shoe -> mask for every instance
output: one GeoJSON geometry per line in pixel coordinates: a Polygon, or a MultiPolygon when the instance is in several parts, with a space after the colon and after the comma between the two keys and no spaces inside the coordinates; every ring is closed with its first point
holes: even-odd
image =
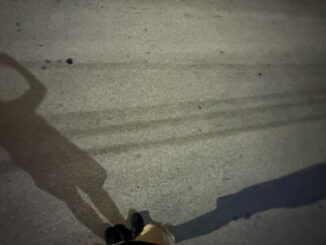
{"type": "Polygon", "coordinates": [[[132,239],[133,237],[133,232],[125,227],[125,226],[120,224],[118,225],[113,226],[115,227],[110,227],[106,229],[105,234],[105,238],[107,245],[111,245],[119,243],[123,241],[128,241],[132,239]]]}
{"type": "Polygon", "coordinates": [[[135,236],[139,235],[142,231],[145,225],[144,226],[144,221],[142,217],[139,213],[134,213],[133,215],[132,213],[131,220],[131,226],[133,231],[135,235],[135,236]]]}
{"type": "Polygon", "coordinates": [[[112,245],[120,242],[124,239],[123,238],[116,228],[114,227],[110,227],[105,230],[105,240],[107,245],[112,245]]]}

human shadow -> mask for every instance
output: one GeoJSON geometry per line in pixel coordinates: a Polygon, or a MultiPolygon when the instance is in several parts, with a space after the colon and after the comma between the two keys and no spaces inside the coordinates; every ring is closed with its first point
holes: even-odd
{"type": "Polygon", "coordinates": [[[113,224],[125,223],[124,219],[116,205],[108,194],[102,187],[106,179],[106,171],[93,159],[84,151],[72,143],[53,127],[40,115],[36,113],[36,109],[45,96],[47,90],[35,76],[7,54],[0,54],[0,65],[5,65],[15,70],[25,79],[29,86],[29,90],[22,96],[14,100],[7,102],[0,101],[0,143],[10,154],[15,164],[16,164],[24,170],[29,173],[38,187],[66,203],[76,218],[93,232],[102,237],[103,231],[107,226],[102,220],[97,213],[80,195],[78,189],[86,193],[99,211],[113,224]]]}
{"type": "Polygon", "coordinates": [[[177,242],[204,235],[214,231],[226,225],[230,222],[242,218],[249,218],[254,214],[271,209],[280,208],[293,208],[308,205],[326,198],[326,163],[320,163],[277,179],[257,184],[246,188],[236,193],[224,196],[217,199],[217,208],[191,220],[171,227],[171,231],[175,236],[177,242]]]}

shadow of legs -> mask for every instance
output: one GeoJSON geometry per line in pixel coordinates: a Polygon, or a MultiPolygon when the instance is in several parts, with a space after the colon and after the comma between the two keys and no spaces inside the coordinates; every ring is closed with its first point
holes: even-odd
{"type": "Polygon", "coordinates": [[[127,225],[126,221],[120,212],[118,208],[114,202],[105,190],[101,187],[94,191],[87,193],[90,197],[92,201],[94,204],[103,215],[109,220],[111,224],[120,224],[127,225]]]}
{"type": "Polygon", "coordinates": [[[77,190],[77,188],[69,193],[69,199],[65,199],[66,202],[68,206],[77,219],[83,224],[87,226],[92,232],[102,238],[103,238],[104,232],[105,230],[108,226],[108,224],[104,223],[98,216],[96,212],[82,199],[77,190]]]}

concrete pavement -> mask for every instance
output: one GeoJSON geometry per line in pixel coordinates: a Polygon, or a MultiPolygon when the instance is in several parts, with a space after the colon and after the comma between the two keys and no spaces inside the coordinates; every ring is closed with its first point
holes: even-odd
{"type": "MultiPolygon", "coordinates": [[[[92,221],[86,206],[94,208],[99,219],[111,219],[102,206],[111,198],[125,218],[129,209],[148,210],[153,218],[162,222],[178,225],[214,210],[217,199],[235,193],[240,193],[242,189],[282,177],[326,161],[326,68],[326,15],[323,1],[229,1],[40,1],[24,2],[18,1],[0,1],[0,52],[9,54],[23,66],[5,66],[0,59],[1,132],[0,173],[0,244],[104,244],[91,230],[100,229],[92,221]],[[44,95],[32,110],[27,101],[10,110],[8,102],[21,97],[29,88],[25,76],[29,71],[36,76],[32,80],[44,86],[44,95]],[[105,194],[93,195],[102,188],[98,183],[103,177],[105,194]],[[73,64],[66,62],[71,57],[73,64]]],[[[323,244],[326,240],[326,201],[321,198],[293,208],[277,207],[256,212],[248,219],[241,217],[207,234],[182,241],[183,244],[323,244]]]]}

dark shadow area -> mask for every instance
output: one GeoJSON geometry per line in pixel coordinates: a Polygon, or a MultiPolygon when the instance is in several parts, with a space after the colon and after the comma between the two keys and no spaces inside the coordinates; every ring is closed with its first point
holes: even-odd
{"type": "Polygon", "coordinates": [[[265,182],[251,186],[233,194],[227,195],[217,199],[217,208],[207,213],[181,224],[171,227],[171,230],[175,236],[177,242],[189,239],[212,232],[226,225],[230,222],[242,218],[249,218],[254,214],[271,209],[280,208],[293,208],[311,204],[326,198],[326,163],[320,163],[277,179],[265,182]]]}
{"type": "Polygon", "coordinates": [[[88,195],[96,207],[112,224],[125,223],[124,219],[113,201],[106,191],[102,187],[106,178],[106,171],[93,159],[89,155],[74,144],[70,142],[45,120],[35,112],[37,107],[43,99],[46,93],[46,89],[38,79],[26,69],[12,58],[5,54],[0,54],[0,65],[5,65],[15,70],[25,79],[29,86],[29,90],[22,96],[14,100],[7,102],[0,102],[0,143],[10,154],[16,164],[30,174],[38,187],[61,200],[65,202],[77,219],[96,234],[103,237],[103,232],[107,225],[102,221],[98,215],[81,197],[77,189],[78,188],[88,195]]]}

